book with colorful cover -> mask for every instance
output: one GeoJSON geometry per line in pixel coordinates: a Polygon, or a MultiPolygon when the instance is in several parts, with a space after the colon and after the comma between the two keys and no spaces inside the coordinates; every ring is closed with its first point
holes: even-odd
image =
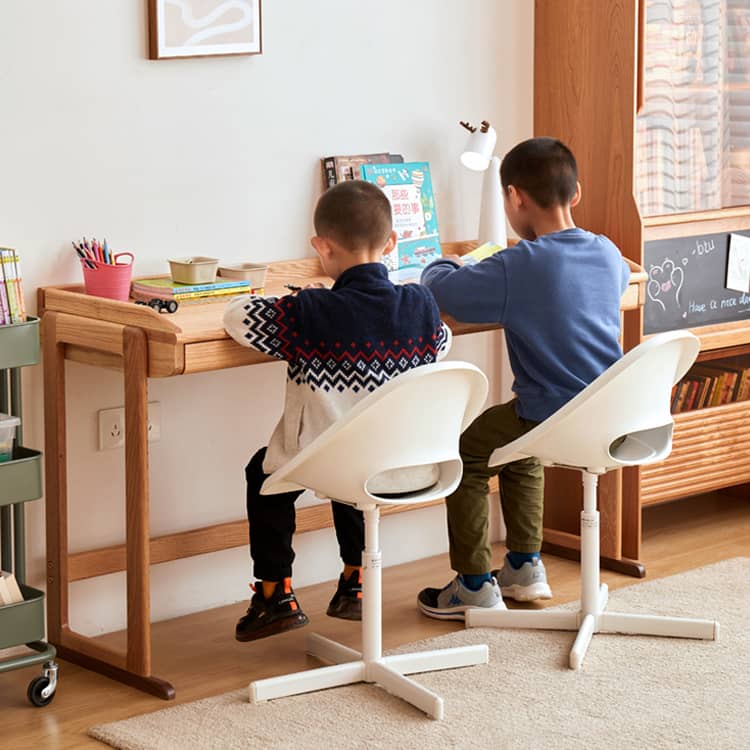
{"type": "Polygon", "coordinates": [[[469,265],[477,263],[505,249],[500,245],[494,242],[490,241],[478,247],[462,256],[461,260],[465,265],[469,265]]]}
{"type": "Polygon", "coordinates": [[[138,279],[132,281],[131,292],[134,298],[142,298],[146,295],[150,295],[149,299],[153,298],[168,299],[180,299],[227,294],[246,293],[254,291],[262,294],[262,290],[252,288],[246,279],[228,279],[211,283],[195,284],[183,284],[173,281],[170,276],[138,279]]]}
{"type": "Polygon", "coordinates": [[[398,237],[397,246],[392,253],[384,257],[384,262],[389,271],[389,277],[395,282],[417,281],[422,270],[431,262],[441,257],[441,251],[435,202],[428,162],[408,162],[400,164],[364,164],[361,169],[362,179],[371,182],[381,188],[388,198],[391,205],[394,229],[398,237]]]}

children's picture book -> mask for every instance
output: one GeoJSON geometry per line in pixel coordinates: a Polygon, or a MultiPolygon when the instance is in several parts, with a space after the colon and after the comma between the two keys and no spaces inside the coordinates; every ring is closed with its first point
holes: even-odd
{"type": "Polygon", "coordinates": [[[490,241],[463,255],[461,259],[465,266],[477,263],[505,249],[499,244],[490,241]]]}
{"type": "Polygon", "coordinates": [[[183,284],[173,281],[170,276],[137,279],[132,282],[131,293],[134,299],[146,301],[156,298],[181,300],[232,294],[257,292],[262,295],[263,289],[253,289],[247,279],[233,280],[229,279],[216,282],[199,284],[183,284]]]}
{"type": "Polygon", "coordinates": [[[403,163],[403,155],[385,152],[368,154],[328,156],[321,159],[323,173],[324,189],[331,187],[340,182],[357,179],[361,179],[361,168],[363,164],[374,164],[403,163]]]}
{"type": "Polygon", "coordinates": [[[431,262],[441,257],[437,217],[429,164],[425,162],[408,162],[400,164],[364,164],[361,169],[363,179],[373,183],[382,189],[388,198],[391,205],[394,229],[398,236],[398,243],[393,252],[383,258],[392,281],[400,283],[418,280],[422,270],[431,262]]]}

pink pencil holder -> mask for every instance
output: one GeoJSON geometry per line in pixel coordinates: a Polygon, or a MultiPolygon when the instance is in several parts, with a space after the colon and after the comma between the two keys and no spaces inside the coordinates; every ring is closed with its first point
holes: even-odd
{"type": "Polygon", "coordinates": [[[115,264],[109,264],[91,259],[80,259],[83,271],[85,291],[90,295],[125,301],[129,299],[134,256],[129,251],[114,255],[115,264]],[[123,262],[119,259],[128,259],[123,262]]]}

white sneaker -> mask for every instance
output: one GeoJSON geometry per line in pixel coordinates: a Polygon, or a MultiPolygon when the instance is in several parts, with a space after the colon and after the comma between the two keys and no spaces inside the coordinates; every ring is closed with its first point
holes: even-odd
{"type": "Polygon", "coordinates": [[[541,558],[537,557],[531,562],[526,562],[518,569],[513,568],[506,555],[502,569],[492,571],[492,575],[497,579],[503,596],[522,602],[527,602],[539,599],[552,599],[552,593],[547,581],[546,570],[541,558]]]}
{"type": "Polygon", "coordinates": [[[438,619],[464,620],[465,611],[470,608],[507,609],[496,580],[485,581],[478,591],[472,591],[463,584],[458,575],[442,589],[432,588],[425,588],[418,594],[418,606],[423,614],[438,619]]]}

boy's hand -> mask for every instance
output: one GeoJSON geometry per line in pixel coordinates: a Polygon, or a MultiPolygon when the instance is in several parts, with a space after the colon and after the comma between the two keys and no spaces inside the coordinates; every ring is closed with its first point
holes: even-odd
{"type": "Polygon", "coordinates": [[[443,254],[442,259],[451,261],[455,263],[460,266],[464,265],[461,256],[453,254],[449,254],[444,256],[443,254]]]}
{"type": "Polygon", "coordinates": [[[327,285],[321,282],[311,282],[302,287],[305,289],[328,289],[327,285]]]}

